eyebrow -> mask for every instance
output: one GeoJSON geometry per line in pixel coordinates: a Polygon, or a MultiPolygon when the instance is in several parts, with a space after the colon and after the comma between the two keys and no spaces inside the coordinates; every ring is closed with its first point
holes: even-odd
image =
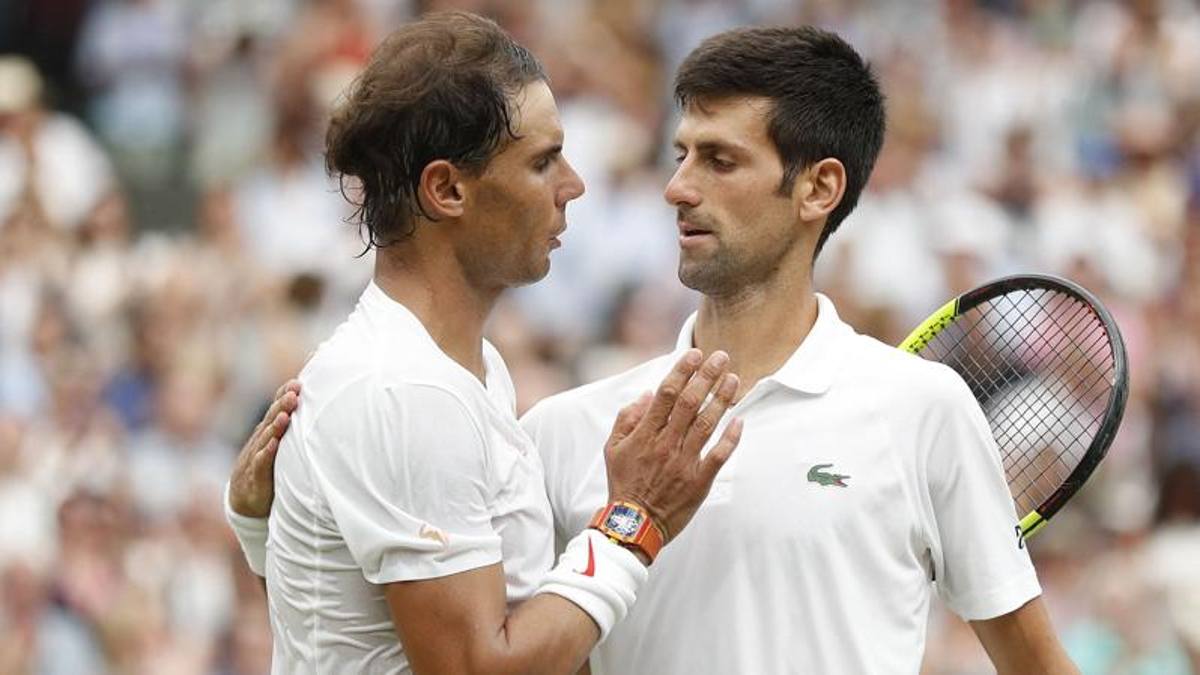
{"type": "MultiPolygon", "coordinates": [[[[735,155],[745,155],[748,151],[742,146],[735,143],[731,143],[715,140],[704,140],[696,143],[696,150],[702,154],[712,154],[725,153],[735,155]]],[[[681,151],[686,151],[687,147],[679,140],[675,140],[673,143],[674,148],[681,151]]]]}
{"type": "Polygon", "coordinates": [[[563,147],[563,143],[559,142],[534,153],[533,157],[538,160],[558,154],[561,154],[563,147]]]}

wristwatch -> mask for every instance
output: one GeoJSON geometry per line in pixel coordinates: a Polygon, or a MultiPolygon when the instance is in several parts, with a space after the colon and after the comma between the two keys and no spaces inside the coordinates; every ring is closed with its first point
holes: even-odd
{"type": "Polygon", "coordinates": [[[664,537],[662,531],[653,521],[645,509],[636,504],[626,501],[614,501],[597,511],[589,526],[599,531],[615,542],[625,547],[642,552],[652,563],[664,545],[664,537]]]}

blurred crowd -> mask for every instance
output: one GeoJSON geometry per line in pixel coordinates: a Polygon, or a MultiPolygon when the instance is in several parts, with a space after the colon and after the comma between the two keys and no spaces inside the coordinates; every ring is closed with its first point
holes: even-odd
{"type": "MultiPolygon", "coordinates": [[[[660,195],[673,167],[669,139],[676,117],[669,90],[674,68],[705,35],[748,23],[814,23],[840,32],[873,62],[889,99],[889,135],[868,191],[818,261],[818,285],[858,329],[893,343],[949,296],[1001,274],[1030,270],[1063,274],[1089,287],[1112,308],[1127,341],[1133,383],[1124,425],[1095,479],[1031,546],[1056,626],[1084,673],[1200,673],[1200,262],[1200,5],[1183,0],[922,0],[918,2],[802,0],[0,0],[0,673],[263,673],[269,668],[270,640],[264,600],[220,514],[220,491],[236,452],[273,391],[350,309],[373,269],[335,182],[323,171],[322,144],[326,114],[388,29],[424,11],[462,7],[494,17],[545,62],[562,111],[567,156],[587,182],[587,194],[568,209],[569,230],[546,281],[507,296],[489,330],[512,370],[522,410],[544,396],[618,371],[669,349],[696,298],[676,281],[674,215],[660,195]]],[[[967,626],[939,608],[931,618],[926,673],[988,673],[987,659],[967,626]]]]}

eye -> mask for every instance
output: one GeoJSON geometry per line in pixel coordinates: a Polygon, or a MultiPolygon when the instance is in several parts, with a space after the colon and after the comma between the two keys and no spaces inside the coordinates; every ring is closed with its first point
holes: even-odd
{"type": "Polygon", "coordinates": [[[545,172],[550,166],[554,162],[561,156],[561,150],[553,150],[537,158],[533,164],[533,168],[540,173],[545,172]]]}
{"type": "Polygon", "coordinates": [[[677,153],[674,160],[677,165],[682,163],[686,158],[686,153],[677,153]]]}
{"type": "Polygon", "coordinates": [[[715,156],[712,156],[708,158],[709,165],[713,167],[714,170],[721,172],[727,172],[732,170],[736,167],[733,162],[725,160],[715,156]]]}

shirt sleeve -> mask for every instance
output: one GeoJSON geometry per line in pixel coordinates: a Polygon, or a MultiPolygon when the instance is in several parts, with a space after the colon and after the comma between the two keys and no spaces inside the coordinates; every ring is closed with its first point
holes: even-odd
{"type": "Polygon", "coordinates": [[[993,618],[1015,610],[1042,592],[1017,525],[1017,517],[998,450],[983,412],[959,376],[947,372],[947,387],[925,420],[927,463],[926,467],[928,496],[933,513],[931,550],[938,592],[949,608],[967,621],[993,618]]]}
{"type": "Polygon", "coordinates": [[[460,397],[448,389],[432,384],[390,383],[374,380],[370,384],[350,387],[323,411],[314,425],[313,471],[342,537],[368,582],[379,584],[440,577],[500,562],[502,541],[492,525],[492,504],[484,429],[460,397]]]}

